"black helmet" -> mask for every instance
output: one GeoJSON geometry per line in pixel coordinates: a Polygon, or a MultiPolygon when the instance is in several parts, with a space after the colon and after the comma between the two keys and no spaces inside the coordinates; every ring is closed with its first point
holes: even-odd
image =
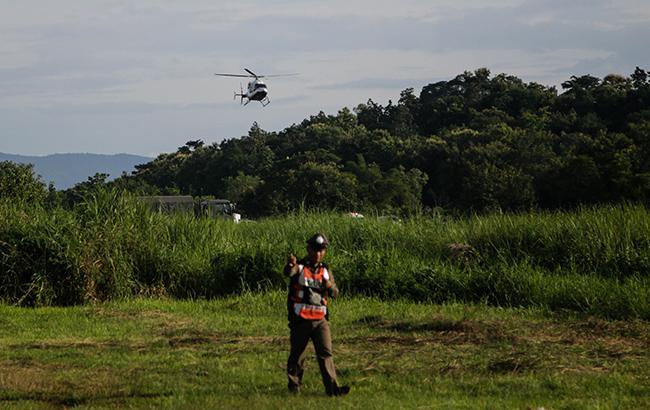
{"type": "Polygon", "coordinates": [[[324,235],[320,233],[317,233],[311,237],[307,240],[307,244],[311,249],[318,250],[324,249],[328,248],[329,242],[325,235],[324,235]]]}

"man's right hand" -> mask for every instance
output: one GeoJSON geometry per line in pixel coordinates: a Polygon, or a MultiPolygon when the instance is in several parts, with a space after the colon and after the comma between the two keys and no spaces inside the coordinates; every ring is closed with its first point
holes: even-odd
{"type": "Polygon", "coordinates": [[[285,266],[284,271],[285,275],[290,276],[292,276],[298,272],[297,263],[297,259],[295,255],[291,254],[290,254],[288,258],[287,263],[285,266]]]}

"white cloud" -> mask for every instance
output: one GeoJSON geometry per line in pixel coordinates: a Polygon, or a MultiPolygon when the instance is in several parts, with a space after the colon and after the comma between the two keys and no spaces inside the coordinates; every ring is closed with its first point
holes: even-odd
{"type": "MultiPolygon", "coordinates": [[[[332,18],[338,17],[387,18],[403,17],[412,18],[430,18],[439,13],[443,17],[448,13],[454,11],[481,9],[486,7],[484,0],[401,0],[398,5],[392,0],[332,0],[325,2],[318,0],[286,1],[278,1],[263,3],[257,0],[241,0],[237,2],[221,3],[210,1],[203,1],[193,2],[192,10],[196,10],[197,17],[206,25],[210,22],[225,23],[252,20],[262,17],[309,17],[332,18]]],[[[187,12],[189,8],[183,3],[169,3],[153,0],[138,3],[150,6],[157,6],[171,13],[187,12]]],[[[489,8],[501,8],[515,6],[521,4],[524,0],[491,0],[489,8]]]]}
{"type": "Polygon", "coordinates": [[[534,25],[543,24],[550,24],[583,25],[602,30],[619,30],[632,23],[650,22],[650,9],[647,0],[574,0],[570,1],[560,0],[529,0],[517,8],[518,16],[517,20],[525,24],[534,25]]]}
{"type": "Polygon", "coordinates": [[[0,19],[0,150],[26,154],[70,151],[151,153],[169,151],[191,138],[217,139],[245,134],[254,120],[266,129],[279,130],[321,110],[332,113],[344,106],[352,107],[370,98],[381,103],[398,99],[401,89],[411,86],[418,90],[429,82],[452,78],[463,71],[486,66],[494,73],[504,72],[552,86],[585,69],[596,76],[616,70],[628,75],[636,65],[650,66],[649,29],[650,11],[646,0],[578,0],[568,3],[558,0],[498,0],[489,2],[474,0],[405,0],[398,3],[386,0],[278,1],[242,0],[237,2],[141,0],[135,4],[105,0],[68,0],[52,3],[28,0],[4,4],[0,19]],[[239,79],[215,78],[213,72],[240,72],[246,66],[262,73],[300,72],[300,77],[268,79],[272,105],[264,109],[253,103],[243,108],[232,100],[232,91],[239,87],[239,79]]]}
{"type": "Polygon", "coordinates": [[[624,23],[635,23],[650,22],[650,5],[647,0],[618,0],[615,4],[622,9],[620,14],[624,23]]]}

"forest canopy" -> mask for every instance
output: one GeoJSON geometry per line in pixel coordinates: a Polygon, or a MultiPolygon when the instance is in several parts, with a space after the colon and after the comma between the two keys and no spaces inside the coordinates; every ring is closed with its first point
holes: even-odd
{"type": "MultiPolygon", "coordinates": [[[[472,72],[465,72],[450,80],[427,84],[418,94],[411,87],[402,91],[397,102],[390,101],[385,106],[369,100],[352,109],[343,108],[335,115],[320,113],[277,132],[267,132],[254,123],[247,135],[207,145],[200,139],[190,140],[175,152],[162,154],[149,163],[139,165],[133,175],[124,175],[108,184],[142,194],[179,194],[225,198],[237,203],[246,215],[257,216],[280,214],[299,209],[326,209],[404,213],[437,208],[466,212],[571,208],[582,204],[611,203],[624,201],[647,202],[650,196],[650,84],[647,72],[639,67],[628,77],[612,74],[601,79],[590,75],[574,76],[561,84],[562,90],[502,74],[492,76],[488,69],[483,68],[472,72]]],[[[64,194],[71,202],[89,189],[107,184],[104,176],[98,174],[64,194]]]]}

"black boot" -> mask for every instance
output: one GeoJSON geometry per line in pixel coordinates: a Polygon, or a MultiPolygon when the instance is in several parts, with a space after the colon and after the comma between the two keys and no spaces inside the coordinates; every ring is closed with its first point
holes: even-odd
{"type": "Polygon", "coordinates": [[[289,383],[288,386],[288,391],[292,394],[299,394],[300,392],[300,385],[296,385],[292,383],[289,383]]]}
{"type": "Polygon", "coordinates": [[[330,396],[342,396],[347,395],[350,391],[350,387],[346,385],[342,386],[335,386],[331,391],[327,393],[329,397],[330,396]]]}

